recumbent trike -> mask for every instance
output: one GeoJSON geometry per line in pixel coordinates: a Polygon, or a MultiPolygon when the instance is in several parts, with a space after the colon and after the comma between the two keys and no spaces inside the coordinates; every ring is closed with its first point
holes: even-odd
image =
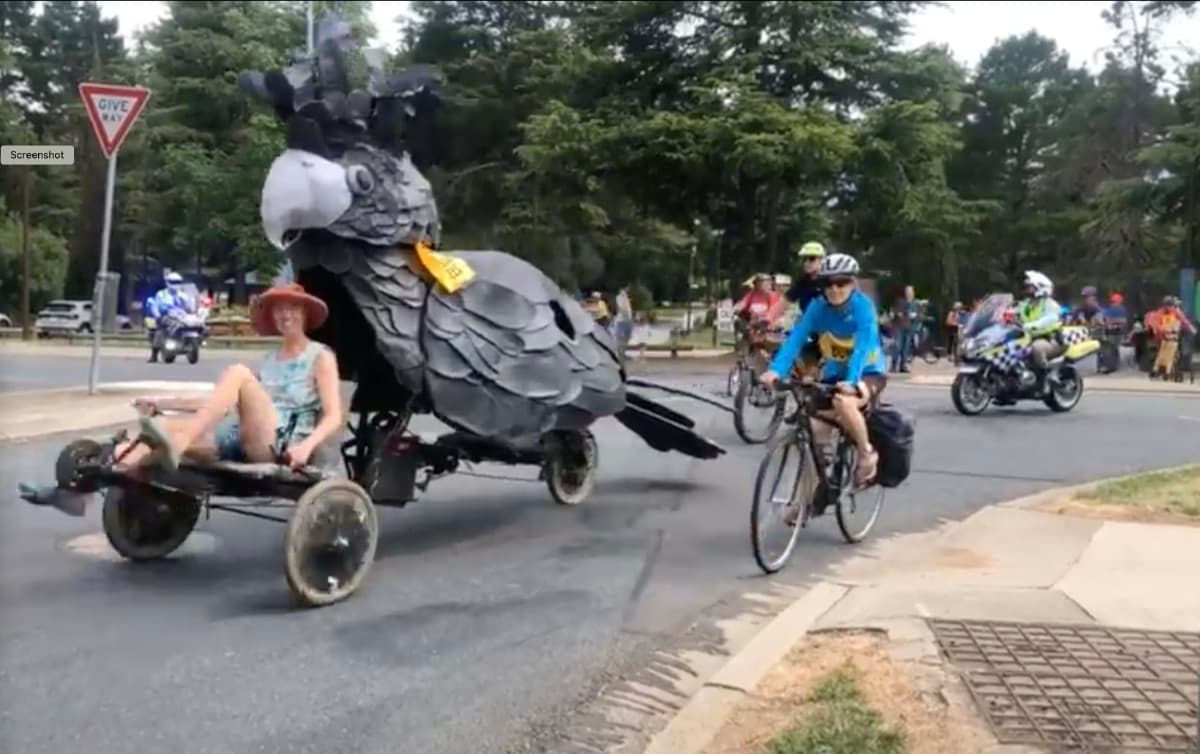
{"type": "MultiPolygon", "coordinates": [[[[82,511],[82,497],[103,492],[102,526],[110,544],[123,557],[132,561],[150,561],[168,556],[186,541],[202,515],[216,510],[285,523],[284,570],[289,589],[302,606],[325,606],[351,596],[365,580],[373,561],[378,539],[377,506],[401,507],[414,500],[434,479],[460,471],[460,465],[485,462],[537,466],[555,502],[569,506],[583,502],[593,489],[599,449],[590,430],[553,430],[532,447],[517,447],[455,431],[427,441],[409,430],[413,401],[400,411],[364,405],[357,390],[349,408],[358,421],[348,423],[350,439],[321,448],[309,466],[296,471],[281,463],[195,462],[184,458],[176,472],[147,467],[135,474],[115,469],[114,449],[129,436],[124,430],[105,443],[81,438],[66,445],[55,462],[56,486],[36,489],[22,484],[21,497],[31,503],[64,507],[62,496],[75,497],[82,511]],[[292,508],[290,517],[265,512],[292,508]]],[[[276,456],[282,459],[294,419],[276,456]]],[[[149,443],[142,434],[135,441],[149,443]]]]}

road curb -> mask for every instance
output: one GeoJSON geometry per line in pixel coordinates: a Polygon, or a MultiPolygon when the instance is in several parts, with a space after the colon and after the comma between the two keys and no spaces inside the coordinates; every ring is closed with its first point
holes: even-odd
{"type": "Polygon", "coordinates": [[[821,581],[772,620],[701,687],[660,732],[652,738],[643,754],[694,754],[703,750],[724,725],[734,709],[735,703],[755,688],[765,674],[776,665],[811,628],[828,611],[849,591],[848,587],[821,581]]]}
{"type": "Polygon", "coordinates": [[[0,408],[17,400],[24,406],[5,408],[5,421],[0,423],[0,444],[29,442],[73,433],[92,434],[108,428],[132,424],[137,418],[130,400],[138,395],[163,397],[185,395],[200,395],[211,390],[214,384],[207,382],[136,381],[100,384],[95,395],[88,396],[86,387],[57,388],[37,391],[0,394],[0,408]],[[56,398],[66,406],[46,402],[56,398]]]}

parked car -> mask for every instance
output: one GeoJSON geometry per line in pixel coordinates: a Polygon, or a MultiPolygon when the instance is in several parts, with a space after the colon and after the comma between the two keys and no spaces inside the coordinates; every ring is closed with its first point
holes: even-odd
{"type": "MultiPolygon", "coordinates": [[[[35,321],[35,330],[38,337],[47,337],[52,335],[77,334],[84,334],[92,332],[92,305],[91,301],[71,300],[54,300],[39,312],[35,321]]],[[[120,330],[132,330],[133,326],[129,317],[118,314],[115,319],[120,330]]]]}
{"type": "Polygon", "coordinates": [[[10,318],[7,314],[0,313],[0,328],[8,328],[13,326],[10,318]]]}

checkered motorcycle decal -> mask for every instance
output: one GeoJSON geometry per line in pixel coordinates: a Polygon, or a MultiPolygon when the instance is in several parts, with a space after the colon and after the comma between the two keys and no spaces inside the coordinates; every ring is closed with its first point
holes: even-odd
{"type": "MultiPolygon", "coordinates": [[[[1006,343],[1000,351],[989,357],[989,361],[1002,371],[1011,371],[1028,358],[1030,348],[1029,344],[1014,340],[1006,343]]],[[[1088,340],[1090,336],[1087,328],[1077,327],[1062,328],[1059,334],[1059,343],[1068,348],[1088,340]]]]}

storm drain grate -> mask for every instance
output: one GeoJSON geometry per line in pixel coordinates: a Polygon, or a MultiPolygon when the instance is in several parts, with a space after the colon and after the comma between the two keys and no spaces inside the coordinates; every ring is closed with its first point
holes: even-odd
{"type": "Polygon", "coordinates": [[[1067,747],[1077,751],[1140,751],[1195,752],[1198,681],[1200,673],[1200,634],[1160,632],[1092,626],[974,621],[930,620],[930,626],[945,657],[961,671],[975,701],[1001,743],[1067,747]]]}

